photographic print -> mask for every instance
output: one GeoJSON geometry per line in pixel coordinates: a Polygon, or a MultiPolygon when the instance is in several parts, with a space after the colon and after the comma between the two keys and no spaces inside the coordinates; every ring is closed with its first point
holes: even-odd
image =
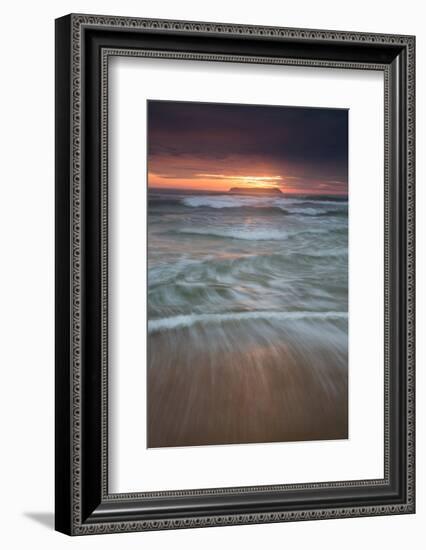
{"type": "Polygon", "coordinates": [[[344,439],[348,438],[348,111],[344,109],[148,100],[147,104],[148,184],[148,362],[147,370],[148,448],[344,439]]]}

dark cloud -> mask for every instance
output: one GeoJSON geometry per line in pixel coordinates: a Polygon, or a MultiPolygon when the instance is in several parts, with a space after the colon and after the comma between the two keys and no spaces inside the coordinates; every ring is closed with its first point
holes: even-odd
{"type": "Polygon", "coordinates": [[[181,177],[185,172],[185,163],[188,169],[187,174],[189,178],[205,164],[207,173],[214,166],[218,166],[223,170],[229,167],[230,173],[237,173],[245,163],[271,167],[279,173],[303,179],[324,179],[341,190],[347,184],[348,146],[348,110],[269,106],[153,101],[148,101],[148,148],[150,168],[169,177],[175,177],[171,172],[174,162],[181,177]]]}

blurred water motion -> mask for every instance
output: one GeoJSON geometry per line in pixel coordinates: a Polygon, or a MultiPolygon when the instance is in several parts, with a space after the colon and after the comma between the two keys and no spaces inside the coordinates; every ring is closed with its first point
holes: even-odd
{"type": "Polygon", "coordinates": [[[148,296],[148,446],[153,447],[348,438],[348,311],[347,201],[327,197],[248,197],[149,191],[148,296]]]}

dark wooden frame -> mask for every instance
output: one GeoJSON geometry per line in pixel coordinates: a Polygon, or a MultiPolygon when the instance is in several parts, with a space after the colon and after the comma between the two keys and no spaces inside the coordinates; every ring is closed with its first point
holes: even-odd
{"type": "Polygon", "coordinates": [[[56,20],[56,448],[56,529],[71,535],[343,517],[414,513],[414,164],[415,98],[414,93],[415,37],[329,31],[82,15],[70,15],[56,20]],[[385,77],[385,319],[385,404],[384,479],[373,480],[167,492],[108,494],[107,465],[107,188],[107,81],[108,59],[112,54],[163,58],[254,63],[268,63],[381,70],[385,77]]]}

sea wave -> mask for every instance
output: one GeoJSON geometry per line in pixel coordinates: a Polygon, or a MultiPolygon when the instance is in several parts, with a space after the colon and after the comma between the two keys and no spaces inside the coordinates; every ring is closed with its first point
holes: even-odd
{"type": "Polygon", "coordinates": [[[242,197],[222,195],[216,196],[208,196],[196,196],[186,197],[181,200],[183,205],[194,208],[199,207],[206,207],[218,209],[229,208],[235,208],[247,206],[255,207],[256,206],[267,206],[271,204],[271,200],[269,198],[255,197],[242,197]]]}
{"type": "Polygon", "coordinates": [[[348,256],[348,252],[347,248],[338,248],[334,249],[323,249],[313,250],[293,251],[289,254],[300,256],[304,258],[308,257],[317,258],[338,258],[343,257],[343,258],[348,256]]]}
{"type": "Polygon", "coordinates": [[[343,201],[324,200],[308,198],[270,197],[240,196],[219,195],[217,196],[205,195],[196,195],[189,197],[185,197],[181,199],[181,204],[190,208],[204,207],[216,209],[235,208],[277,208],[282,210],[292,206],[299,206],[299,212],[295,212],[298,208],[290,209],[295,213],[305,213],[314,215],[318,212],[317,208],[326,205],[332,205],[335,207],[341,205],[344,207],[348,204],[343,201]]]}
{"type": "Polygon", "coordinates": [[[214,237],[253,241],[265,241],[274,240],[281,241],[288,238],[288,232],[276,229],[266,229],[258,228],[254,229],[249,227],[245,228],[218,228],[210,227],[206,229],[188,228],[179,229],[179,233],[184,234],[201,236],[214,237]]]}
{"type": "Polygon", "coordinates": [[[251,311],[247,312],[232,312],[220,314],[197,314],[181,315],[165,318],[156,319],[148,321],[148,333],[153,333],[182,328],[189,328],[198,324],[206,324],[253,320],[277,321],[288,320],[294,321],[301,320],[310,320],[314,319],[321,320],[339,320],[348,318],[348,312],[332,311],[317,312],[307,311],[280,312],[266,311],[251,311]]]}

